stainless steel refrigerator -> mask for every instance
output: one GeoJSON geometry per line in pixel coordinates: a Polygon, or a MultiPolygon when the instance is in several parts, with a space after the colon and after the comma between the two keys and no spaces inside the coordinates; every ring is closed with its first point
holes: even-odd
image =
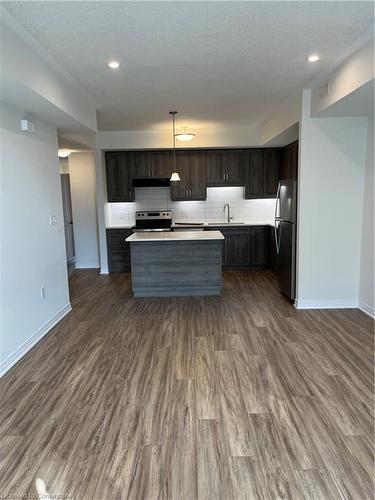
{"type": "Polygon", "coordinates": [[[277,259],[277,270],[278,280],[281,292],[292,300],[294,300],[295,296],[296,268],[296,226],[297,204],[297,182],[293,179],[286,179],[279,182],[276,199],[275,214],[275,239],[277,259]]]}

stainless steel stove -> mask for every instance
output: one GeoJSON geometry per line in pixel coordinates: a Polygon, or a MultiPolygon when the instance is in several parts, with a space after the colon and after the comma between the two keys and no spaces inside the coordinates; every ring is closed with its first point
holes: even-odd
{"type": "Polygon", "coordinates": [[[156,211],[136,211],[135,217],[136,225],[132,228],[133,232],[150,232],[154,231],[158,232],[165,231],[171,231],[172,219],[172,212],[169,210],[160,210],[156,211]]]}

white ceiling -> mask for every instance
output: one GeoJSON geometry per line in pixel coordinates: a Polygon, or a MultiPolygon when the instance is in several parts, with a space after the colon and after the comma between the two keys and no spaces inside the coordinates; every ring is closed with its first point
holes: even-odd
{"type": "Polygon", "coordinates": [[[198,2],[190,1],[156,2],[68,1],[64,2],[32,1],[28,2],[1,2],[8,10],[99,103],[98,124],[101,130],[142,130],[170,126],[168,110],[179,109],[179,123],[184,123],[196,129],[201,128],[252,125],[262,121],[295,90],[302,89],[304,85],[336,60],[373,25],[373,2],[355,2],[303,1],[257,2],[249,1],[227,2],[198,2]],[[109,70],[105,63],[112,58],[118,59],[122,65],[118,71],[109,70]],[[314,51],[321,55],[321,61],[313,65],[306,62],[306,56],[314,51]]]}

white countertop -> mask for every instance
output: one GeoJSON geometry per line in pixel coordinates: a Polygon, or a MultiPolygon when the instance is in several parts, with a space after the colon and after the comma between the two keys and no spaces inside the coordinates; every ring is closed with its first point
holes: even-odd
{"type": "MultiPolygon", "coordinates": [[[[222,221],[217,223],[209,222],[211,223],[203,222],[198,225],[189,225],[189,222],[185,222],[181,224],[172,223],[172,229],[178,228],[176,229],[193,228],[221,227],[244,226],[270,226],[274,227],[274,221],[245,221],[242,223],[236,222],[232,222],[228,224],[222,221]]],[[[123,224],[119,225],[106,226],[106,229],[130,229],[134,227],[134,224],[123,224]]]]}
{"type": "Polygon", "coordinates": [[[250,221],[244,222],[246,221],[238,222],[234,221],[229,223],[222,221],[220,222],[211,222],[209,223],[205,222],[198,225],[198,224],[189,225],[189,222],[177,223],[179,224],[173,223],[172,226],[173,229],[183,229],[184,227],[188,228],[189,227],[194,228],[192,227],[198,228],[221,227],[225,228],[226,227],[263,226],[274,226],[274,221],[250,221]]]}
{"type": "Polygon", "coordinates": [[[128,242],[144,242],[167,241],[189,241],[206,240],[204,241],[213,240],[223,240],[224,237],[220,231],[175,231],[170,232],[146,232],[134,233],[125,240],[128,242]]]}

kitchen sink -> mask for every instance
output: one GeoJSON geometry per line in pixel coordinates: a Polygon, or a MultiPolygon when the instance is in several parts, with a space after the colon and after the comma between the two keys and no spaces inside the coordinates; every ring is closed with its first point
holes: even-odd
{"type": "Polygon", "coordinates": [[[233,222],[221,222],[209,223],[206,225],[211,226],[215,226],[232,225],[236,225],[245,224],[245,222],[231,221],[233,222]]]}

